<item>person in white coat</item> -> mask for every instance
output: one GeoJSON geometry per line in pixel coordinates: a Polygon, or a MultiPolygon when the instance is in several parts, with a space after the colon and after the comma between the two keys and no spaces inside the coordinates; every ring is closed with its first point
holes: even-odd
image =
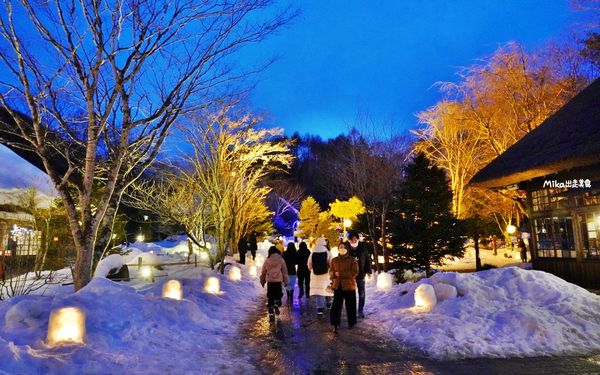
{"type": "Polygon", "coordinates": [[[307,266],[311,272],[310,277],[310,296],[314,298],[316,305],[318,315],[323,315],[324,309],[325,309],[326,297],[332,297],[333,293],[329,292],[326,288],[330,285],[329,270],[331,259],[331,255],[326,246],[326,239],[321,237],[316,240],[316,243],[308,259],[307,266]]]}

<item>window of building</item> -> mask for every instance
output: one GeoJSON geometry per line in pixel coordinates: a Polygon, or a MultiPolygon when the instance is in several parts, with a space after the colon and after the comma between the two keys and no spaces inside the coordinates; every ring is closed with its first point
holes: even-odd
{"type": "Polygon", "coordinates": [[[585,192],[580,195],[576,197],[576,204],[577,206],[581,206],[600,205],[600,192],[596,191],[597,192],[585,192]]]}
{"type": "Polygon", "coordinates": [[[534,191],[532,191],[532,205],[533,211],[539,212],[540,211],[545,211],[557,208],[561,205],[562,202],[566,202],[567,197],[558,195],[560,193],[566,191],[566,188],[557,188],[553,189],[545,189],[534,191]]]}
{"type": "Polygon", "coordinates": [[[537,248],[537,257],[566,258],[575,258],[576,254],[573,230],[572,217],[546,217],[534,219],[534,226],[537,248]]]}
{"type": "Polygon", "coordinates": [[[584,254],[584,258],[595,259],[600,259],[600,213],[596,214],[584,214],[584,221],[581,230],[583,238],[584,254]]]}

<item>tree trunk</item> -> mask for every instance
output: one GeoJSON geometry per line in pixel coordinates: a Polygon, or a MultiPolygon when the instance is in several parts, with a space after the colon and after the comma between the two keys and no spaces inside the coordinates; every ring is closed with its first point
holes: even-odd
{"type": "Polygon", "coordinates": [[[379,254],[377,240],[377,235],[375,231],[374,221],[375,215],[371,214],[367,211],[366,216],[367,214],[367,224],[369,232],[370,235],[372,240],[375,264],[376,271],[380,273],[380,266],[378,262],[378,256],[379,254]]]}
{"type": "Polygon", "coordinates": [[[73,271],[73,279],[75,291],[78,291],[91,281],[92,273],[92,266],[94,246],[91,234],[88,234],[84,240],[80,242],[82,245],[76,245],[76,252],[77,252],[75,264],[73,271]]]}
{"type": "Polygon", "coordinates": [[[474,235],[474,243],[476,262],[476,271],[480,271],[482,267],[481,262],[480,255],[479,242],[478,244],[479,238],[479,231],[476,227],[474,235]]]}
{"type": "Polygon", "coordinates": [[[384,259],[384,270],[386,273],[389,269],[389,257],[388,250],[386,244],[386,240],[385,236],[386,234],[385,230],[386,216],[386,208],[382,208],[381,223],[381,232],[382,244],[382,248],[384,259]]]}

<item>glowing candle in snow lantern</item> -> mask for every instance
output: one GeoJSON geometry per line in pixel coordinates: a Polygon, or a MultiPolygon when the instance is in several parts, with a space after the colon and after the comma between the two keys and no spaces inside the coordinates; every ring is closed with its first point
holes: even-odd
{"type": "Polygon", "coordinates": [[[237,281],[241,280],[242,275],[241,274],[241,269],[236,266],[232,266],[229,271],[228,276],[229,279],[233,281],[237,281]]]}
{"type": "Polygon", "coordinates": [[[379,273],[377,279],[377,283],[376,285],[378,290],[387,291],[391,289],[392,285],[392,278],[390,274],[384,273],[379,273]]]}
{"type": "Polygon", "coordinates": [[[415,307],[425,307],[429,308],[434,306],[437,302],[436,294],[433,286],[429,284],[421,284],[416,288],[414,296],[415,302],[415,307]]]}
{"type": "Polygon", "coordinates": [[[214,294],[216,294],[220,293],[220,282],[218,278],[216,277],[209,277],[205,282],[204,288],[206,292],[214,294]]]}
{"type": "Polygon", "coordinates": [[[85,330],[85,314],[82,309],[75,307],[66,307],[51,311],[48,327],[47,339],[48,345],[54,345],[62,343],[68,343],[81,344],[84,342],[85,330]]]}
{"type": "Polygon", "coordinates": [[[257,267],[262,267],[262,266],[264,262],[264,257],[262,255],[258,254],[258,256],[257,254],[254,261],[254,265],[257,267]]]}
{"type": "Polygon", "coordinates": [[[150,279],[152,276],[152,271],[151,267],[147,266],[140,268],[140,273],[142,278],[145,279],[150,279]]]}
{"type": "Polygon", "coordinates": [[[169,298],[179,300],[181,300],[183,295],[182,287],[180,282],[176,280],[168,280],[163,286],[162,293],[162,297],[165,298],[169,298]]]}
{"type": "Polygon", "coordinates": [[[250,277],[255,278],[257,275],[257,267],[255,265],[251,265],[250,267],[249,265],[248,272],[250,277]]]}

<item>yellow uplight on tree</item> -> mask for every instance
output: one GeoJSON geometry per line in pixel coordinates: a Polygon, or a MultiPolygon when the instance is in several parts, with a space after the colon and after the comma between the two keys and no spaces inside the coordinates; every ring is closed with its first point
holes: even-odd
{"type": "Polygon", "coordinates": [[[250,265],[248,269],[248,273],[250,277],[255,278],[257,275],[257,267],[254,265],[250,265]]]}
{"type": "Polygon", "coordinates": [[[233,281],[240,281],[242,277],[240,268],[239,268],[236,266],[232,266],[229,271],[228,276],[229,279],[233,281]]]}
{"type": "Polygon", "coordinates": [[[204,288],[206,292],[214,294],[219,294],[220,292],[220,280],[216,277],[209,277],[205,282],[204,288]]]}
{"type": "Polygon", "coordinates": [[[54,345],[64,343],[82,344],[84,342],[85,332],[85,314],[83,310],[77,307],[65,307],[51,311],[48,327],[47,340],[48,345],[54,345]]]}
{"type": "Polygon", "coordinates": [[[181,283],[177,280],[168,280],[163,286],[162,293],[162,297],[165,298],[169,298],[173,299],[180,300],[182,299],[183,293],[181,283]]]}

